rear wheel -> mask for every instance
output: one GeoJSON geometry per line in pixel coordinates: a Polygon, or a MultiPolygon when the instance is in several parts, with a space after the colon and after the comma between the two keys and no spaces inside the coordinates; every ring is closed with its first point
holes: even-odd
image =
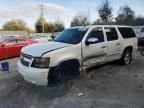
{"type": "Polygon", "coordinates": [[[123,65],[127,65],[131,64],[132,58],[132,50],[128,49],[126,49],[123,54],[120,60],[121,64],[123,65]]]}

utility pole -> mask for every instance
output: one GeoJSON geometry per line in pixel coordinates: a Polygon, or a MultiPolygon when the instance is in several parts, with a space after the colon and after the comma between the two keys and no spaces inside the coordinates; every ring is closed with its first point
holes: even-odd
{"type": "Polygon", "coordinates": [[[42,23],[42,28],[43,36],[45,31],[45,27],[44,24],[45,26],[44,21],[44,7],[43,3],[41,3],[40,8],[40,12],[42,23]]]}

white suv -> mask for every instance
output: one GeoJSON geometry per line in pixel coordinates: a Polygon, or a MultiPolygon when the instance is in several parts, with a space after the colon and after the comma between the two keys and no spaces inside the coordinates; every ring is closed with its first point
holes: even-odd
{"type": "Polygon", "coordinates": [[[60,33],[54,40],[54,42],[34,44],[23,48],[21,52],[21,56],[19,61],[18,62],[18,69],[19,73],[23,76],[25,80],[34,84],[39,85],[44,85],[46,86],[66,82],[71,78],[80,75],[80,70],[85,69],[89,67],[111,61],[118,60],[124,65],[127,65],[131,63],[132,59],[132,53],[136,48],[137,50],[137,40],[136,35],[132,28],[132,27],[127,26],[105,25],[94,25],[96,26],[76,27],[67,29],[60,33]]]}

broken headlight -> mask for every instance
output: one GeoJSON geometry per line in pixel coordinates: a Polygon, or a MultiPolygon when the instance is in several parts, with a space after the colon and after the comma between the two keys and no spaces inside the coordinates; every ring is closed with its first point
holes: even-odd
{"type": "Polygon", "coordinates": [[[39,68],[48,68],[49,66],[50,58],[34,58],[32,65],[32,67],[39,68]]]}

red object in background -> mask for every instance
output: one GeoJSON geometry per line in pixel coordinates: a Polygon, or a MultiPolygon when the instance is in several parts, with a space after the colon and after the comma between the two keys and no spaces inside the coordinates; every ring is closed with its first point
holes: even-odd
{"type": "Polygon", "coordinates": [[[21,49],[25,46],[29,45],[30,44],[37,43],[37,41],[34,41],[27,38],[22,38],[14,37],[10,38],[6,37],[7,38],[0,38],[0,60],[3,59],[11,58],[12,57],[16,57],[20,55],[21,49]]]}

